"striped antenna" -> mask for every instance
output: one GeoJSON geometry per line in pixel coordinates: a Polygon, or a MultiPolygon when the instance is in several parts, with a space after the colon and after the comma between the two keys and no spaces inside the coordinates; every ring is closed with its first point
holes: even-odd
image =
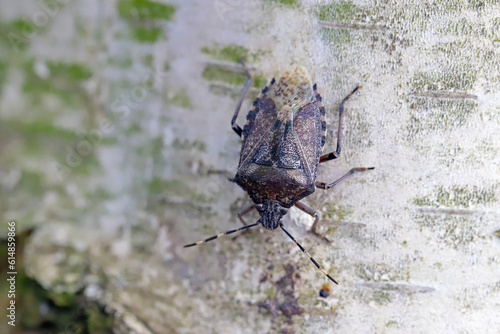
{"type": "Polygon", "coordinates": [[[283,224],[284,223],[280,222],[280,226],[281,228],[295,243],[308,257],[324,275],[325,275],[332,281],[336,284],[338,285],[338,283],[328,274],[326,272],[318,263],[295,239],[288,231],[284,229],[283,224]]]}
{"type": "Polygon", "coordinates": [[[258,223],[247,225],[237,229],[228,231],[211,237],[204,240],[200,241],[190,244],[184,246],[184,248],[200,245],[209,241],[214,240],[222,236],[230,234],[243,230],[248,229],[255,226],[259,225],[261,223],[260,220],[256,222],[258,223]]]}

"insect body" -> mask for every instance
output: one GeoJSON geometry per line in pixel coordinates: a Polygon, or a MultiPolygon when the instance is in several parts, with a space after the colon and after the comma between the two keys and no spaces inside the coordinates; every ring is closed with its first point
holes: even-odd
{"type": "Polygon", "coordinates": [[[242,133],[242,146],[239,166],[234,181],[246,191],[254,202],[259,213],[262,226],[268,229],[276,229],[284,214],[298,201],[314,192],[316,188],[315,183],[316,173],[326,133],[325,110],[318,103],[307,71],[301,67],[293,67],[276,82],[272,82],[255,101],[247,117],[247,122],[242,133]]]}
{"type": "Polygon", "coordinates": [[[242,129],[235,123],[245,94],[253,79],[245,67],[246,72],[249,77],[232,119],[232,128],[243,139],[238,169],[233,181],[246,191],[254,203],[241,211],[239,217],[245,226],[235,230],[228,231],[199,242],[187,245],[185,247],[195,246],[214,239],[261,224],[264,228],[272,230],[280,227],[330,280],[337,283],[304,249],[283,226],[282,219],[293,205],[316,218],[311,231],[330,242],[326,237],[317,233],[318,213],[299,201],[314,192],[316,188],[329,189],[355,172],[368,170],[373,168],[354,168],[335,182],[329,184],[316,181],[317,168],[320,163],[338,158],[341,150],[343,107],[344,103],[360,87],[358,86],[341,102],[339,110],[339,123],[336,151],[321,156],[322,149],[325,144],[326,132],[325,110],[320,96],[307,71],[302,67],[294,66],[283,74],[276,82],[274,78],[255,100],[247,116],[246,124],[242,129]],[[259,212],[260,218],[255,224],[247,225],[241,216],[255,208],[259,212]]]}

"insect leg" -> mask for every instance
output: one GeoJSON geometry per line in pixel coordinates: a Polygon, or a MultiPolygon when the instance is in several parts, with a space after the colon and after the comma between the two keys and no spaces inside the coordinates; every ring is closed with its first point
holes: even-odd
{"type": "Polygon", "coordinates": [[[358,85],[357,85],[355,89],[347,96],[343,99],[339,107],[339,122],[337,138],[337,146],[336,151],[326,154],[325,154],[321,156],[319,161],[320,163],[324,162],[338,158],[341,152],[342,131],[343,117],[344,107],[344,103],[362,86],[358,85]]]}
{"type": "Polygon", "coordinates": [[[184,246],[185,248],[199,245],[218,238],[222,236],[230,234],[243,230],[256,226],[260,224],[260,221],[257,222],[257,223],[249,225],[247,225],[237,229],[224,232],[206,239],[201,241],[200,241],[190,244],[184,246]]]}
{"type": "Polygon", "coordinates": [[[311,229],[311,232],[317,236],[318,236],[326,241],[326,242],[331,243],[331,241],[324,235],[326,234],[320,234],[317,230],[317,226],[319,221],[319,217],[318,213],[311,208],[305,204],[300,202],[298,202],[294,204],[294,205],[301,210],[310,215],[315,219],[313,225],[311,229]]]}
{"type": "Polygon", "coordinates": [[[325,275],[332,281],[336,284],[338,285],[338,283],[328,274],[326,272],[318,263],[315,259],[311,257],[311,256],[295,239],[288,231],[284,229],[283,224],[284,223],[280,222],[280,226],[283,231],[288,235],[288,237],[292,239],[295,243],[308,257],[324,275],[325,275]]]}
{"type": "Polygon", "coordinates": [[[244,221],[243,216],[252,210],[256,207],[256,204],[252,203],[253,204],[249,205],[241,210],[238,214],[238,217],[244,226],[245,226],[249,225],[244,221]]]}
{"type": "MultiPolygon", "coordinates": [[[[243,216],[251,211],[255,208],[256,204],[252,203],[253,204],[249,205],[241,210],[238,214],[238,217],[241,222],[244,225],[242,226],[246,226],[248,225],[244,219],[243,220],[243,216]]],[[[246,231],[239,234],[237,235],[232,238],[233,241],[239,238],[241,235],[246,233],[246,231]]]]}
{"type": "Polygon", "coordinates": [[[317,188],[325,189],[329,189],[341,182],[349,176],[356,172],[366,171],[368,170],[372,170],[376,167],[368,167],[370,168],[364,167],[359,167],[357,168],[352,168],[351,170],[335,181],[329,184],[321,182],[316,181],[315,184],[317,188]]]}
{"type": "Polygon", "coordinates": [[[248,69],[243,59],[241,57],[240,61],[242,64],[244,68],[245,72],[248,77],[240,98],[239,100],[235,111],[231,122],[232,129],[241,137],[242,133],[242,130],[240,126],[236,124],[236,120],[245,96],[253,80],[253,78],[248,69]]]}

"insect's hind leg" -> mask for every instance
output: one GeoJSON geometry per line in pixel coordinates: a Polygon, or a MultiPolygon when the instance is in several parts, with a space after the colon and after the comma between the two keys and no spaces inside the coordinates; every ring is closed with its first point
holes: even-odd
{"type": "MultiPolygon", "coordinates": [[[[296,207],[312,216],[315,220],[311,229],[311,232],[325,240],[326,242],[331,243],[331,242],[325,235],[318,232],[317,227],[319,222],[319,218],[318,213],[311,208],[305,204],[300,202],[294,204],[296,207]]],[[[351,170],[335,181],[329,184],[321,182],[315,182],[315,186],[318,188],[324,189],[326,190],[331,188],[338,184],[354,173],[364,171],[372,170],[376,167],[359,167],[357,168],[352,168],[351,170]]]]}
{"type": "Polygon", "coordinates": [[[375,169],[375,167],[359,167],[355,168],[352,168],[351,170],[335,181],[331,183],[327,184],[327,183],[315,181],[315,187],[327,190],[333,187],[344,180],[348,177],[356,172],[366,171],[375,169]]]}
{"type": "Polygon", "coordinates": [[[320,157],[319,162],[320,163],[324,162],[338,158],[341,152],[342,130],[343,119],[344,107],[344,103],[362,86],[358,85],[357,85],[353,91],[343,99],[339,107],[339,121],[337,137],[337,146],[336,151],[325,154],[320,157]]]}
{"type": "Polygon", "coordinates": [[[306,213],[310,215],[315,219],[313,225],[311,229],[311,232],[315,235],[321,238],[327,242],[327,243],[331,243],[331,241],[324,235],[326,234],[322,234],[317,231],[317,227],[319,220],[319,216],[317,212],[305,204],[300,202],[298,202],[294,204],[294,205],[301,210],[306,213]]]}
{"type": "Polygon", "coordinates": [[[240,126],[236,124],[236,120],[242,105],[245,96],[253,80],[253,76],[250,73],[242,57],[240,61],[244,68],[245,72],[248,77],[240,98],[237,105],[236,109],[232,118],[231,125],[233,130],[241,137],[242,133],[242,130],[240,126]]]}

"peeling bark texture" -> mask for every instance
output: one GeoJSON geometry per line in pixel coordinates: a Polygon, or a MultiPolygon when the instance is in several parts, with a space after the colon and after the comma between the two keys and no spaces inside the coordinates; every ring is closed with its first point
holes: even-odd
{"type": "MultiPolygon", "coordinates": [[[[115,315],[115,333],[500,333],[500,211],[499,207],[500,157],[500,3],[492,0],[413,1],[217,0],[99,0],[50,2],[0,0],[1,39],[0,58],[1,215],[17,221],[20,229],[36,227],[24,254],[28,273],[49,290],[72,292],[82,290],[115,315]],[[329,285],[330,297],[322,298],[318,293],[327,280],[283,232],[252,228],[233,241],[231,235],[191,249],[181,246],[241,226],[236,213],[250,203],[246,194],[222,174],[210,174],[209,170],[226,170],[235,175],[241,143],[229,125],[246,77],[238,59],[243,55],[255,79],[243,104],[238,123],[242,127],[253,100],[269,79],[293,65],[305,66],[318,86],[326,111],[328,132],[324,153],[335,150],[339,102],[358,84],[364,86],[345,104],[344,137],[341,158],[319,165],[318,181],[330,183],[354,167],[376,167],[373,171],[357,173],[329,191],[319,189],[304,201],[321,215],[319,230],[334,242],[330,246],[308,232],[314,219],[293,207],[283,221],[285,226],[340,285],[329,285]]],[[[244,217],[251,224],[258,216],[255,211],[244,217]]]]}

